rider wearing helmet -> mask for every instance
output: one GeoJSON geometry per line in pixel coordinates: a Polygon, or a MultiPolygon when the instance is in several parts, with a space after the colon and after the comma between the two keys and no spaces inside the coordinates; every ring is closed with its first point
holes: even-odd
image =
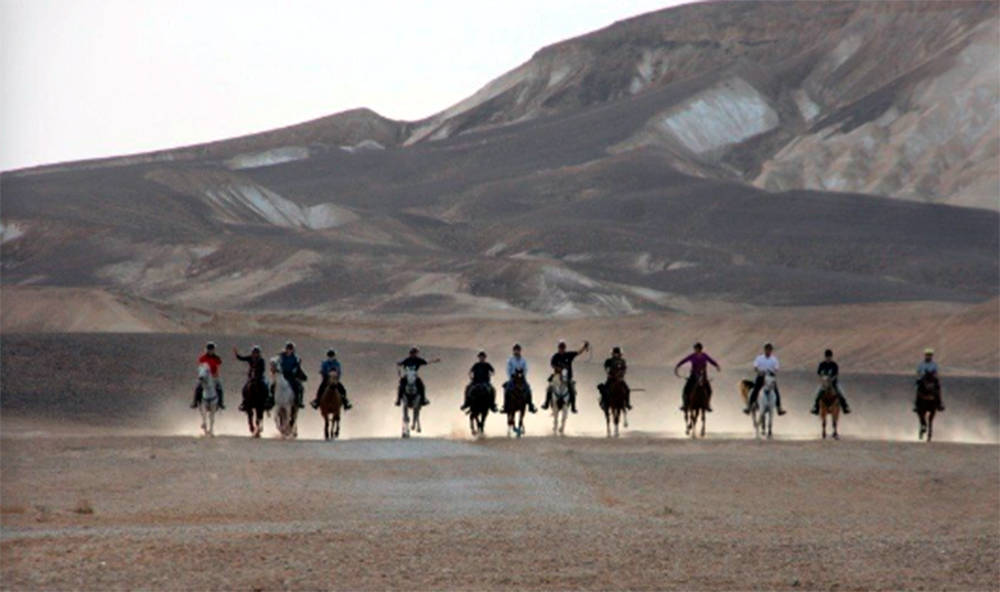
{"type": "Polygon", "coordinates": [[[496,399],[496,392],[491,383],[491,378],[494,373],[494,368],[486,361],[487,355],[485,351],[480,351],[477,355],[478,361],[471,368],[469,372],[470,381],[465,390],[465,397],[464,402],[460,409],[464,411],[470,407],[470,393],[475,386],[481,384],[486,386],[490,396],[490,407],[493,412],[497,412],[496,399]]]}
{"type": "MultiPolygon", "coordinates": [[[[225,409],[224,402],[224,396],[222,382],[219,376],[219,367],[222,363],[221,359],[215,352],[215,344],[212,342],[208,342],[205,347],[205,351],[198,359],[198,365],[207,365],[215,383],[219,399],[218,405],[219,409],[225,409]]],[[[191,408],[197,408],[202,399],[202,388],[200,380],[196,387],[191,408]]]]}
{"type": "MultiPolygon", "coordinates": [[[[764,353],[756,358],[753,365],[757,375],[753,389],[748,401],[747,407],[742,411],[746,414],[749,414],[751,408],[756,401],[758,395],[764,384],[764,378],[766,373],[770,373],[776,375],[779,369],[779,362],[776,356],[772,356],[773,350],[773,345],[769,342],[763,345],[764,353]]],[[[774,387],[775,393],[777,410],[779,415],[784,415],[787,413],[782,408],[780,394],[776,383],[774,387]]]]}
{"type": "Polygon", "coordinates": [[[619,380],[625,385],[625,408],[631,410],[632,408],[630,401],[630,390],[624,380],[627,369],[627,364],[623,356],[620,346],[614,346],[611,351],[611,356],[604,363],[604,369],[606,373],[606,382],[597,384],[600,395],[599,402],[602,410],[607,410],[607,397],[609,392],[609,388],[612,383],[619,380]]]}
{"type": "MultiPolygon", "coordinates": [[[[299,408],[304,408],[303,400],[304,396],[304,386],[302,382],[308,379],[301,367],[301,360],[295,353],[295,344],[290,341],[285,344],[285,348],[279,355],[279,367],[283,376],[289,383],[292,388],[295,395],[296,406],[299,408]]],[[[275,385],[271,383],[271,394],[274,394],[275,385]]]]}
{"type": "MultiPolygon", "coordinates": [[[[557,347],[557,352],[552,357],[550,363],[554,373],[559,373],[563,370],[567,371],[568,386],[570,398],[571,409],[573,413],[577,413],[576,400],[576,389],[573,377],[572,363],[575,357],[590,349],[589,342],[584,341],[580,349],[576,351],[567,351],[567,349],[565,341],[560,340],[557,347]]],[[[551,396],[547,396],[542,409],[548,409],[551,403],[551,396]]]]}
{"type": "Polygon", "coordinates": [[[918,412],[918,408],[917,401],[919,401],[919,384],[927,377],[931,378],[936,386],[935,391],[935,399],[938,411],[946,410],[942,404],[940,388],[938,380],[938,365],[933,359],[934,353],[933,349],[927,348],[924,353],[925,355],[924,360],[917,366],[917,381],[918,389],[917,400],[914,405],[914,412],[918,412]]]}
{"type": "MultiPolygon", "coordinates": [[[[261,347],[254,345],[249,356],[244,356],[240,355],[237,348],[233,346],[233,352],[237,360],[248,363],[248,367],[247,382],[260,382],[264,384],[266,389],[267,382],[266,377],[266,367],[264,359],[261,355],[261,347]]],[[[246,411],[245,402],[241,402],[239,411],[246,411]]]]}
{"type": "Polygon", "coordinates": [[[327,359],[322,362],[319,371],[322,379],[316,394],[315,398],[310,404],[314,409],[318,409],[321,398],[326,389],[329,378],[332,373],[335,373],[338,379],[337,388],[341,396],[344,410],[350,410],[353,406],[347,398],[346,388],[341,380],[343,376],[341,363],[336,356],[336,352],[332,347],[326,351],[327,359]]]}
{"type": "MultiPolygon", "coordinates": [[[[409,356],[396,364],[399,368],[412,368],[416,370],[423,366],[440,362],[440,358],[436,358],[432,360],[428,361],[418,356],[420,349],[416,346],[412,346],[409,351],[409,356]]],[[[427,406],[431,402],[427,399],[424,385],[419,376],[416,380],[416,385],[422,400],[421,406],[427,406]]],[[[405,393],[406,379],[405,375],[400,378],[397,397],[396,406],[400,406],[405,393]]]]}
{"type": "MultiPolygon", "coordinates": [[[[824,353],[824,360],[818,365],[817,375],[824,377],[829,377],[831,384],[838,396],[840,405],[846,415],[852,412],[847,403],[839,384],[839,366],[833,359],[833,354],[832,350],[828,349],[824,353]]],[[[814,405],[810,412],[815,415],[819,414],[820,399],[823,393],[822,387],[817,389],[814,405]]]]}
{"type": "MultiPolygon", "coordinates": [[[[682,397],[682,411],[687,411],[689,403],[690,395],[697,383],[698,377],[703,374],[707,377],[707,371],[708,363],[712,365],[721,373],[721,368],[718,363],[703,351],[702,343],[698,342],[693,345],[693,353],[684,358],[675,365],[675,375],[679,377],[679,368],[686,363],[690,363],[691,367],[691,371],[684,385],[682,397]]],[[[708,391],[708,402],[706,411],[712,412],[710,404],[712,392],[711,387],[711,383],[706,380],[706,387],[708,391]]]]}
{"type": "Polygon", "coordinates": [[[509,393],[513,386],[513,378],[516,373],[520,371],[525,380],[525,384],[527,400],[527,407],[531,413],[536,413],[537,409],[532,401],[532,393],[530,385],[527,381],[528,366],[527,361],[522,355],[522,348],[520,344],[514,343],[512,350],[512,356],[507,359],[507,371],[508,381],[504,383],[505,393],[509,393]]]}

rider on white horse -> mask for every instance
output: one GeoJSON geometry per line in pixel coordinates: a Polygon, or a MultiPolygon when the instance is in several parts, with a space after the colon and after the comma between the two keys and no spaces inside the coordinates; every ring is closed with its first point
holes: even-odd
{"type": "Polygon", "coordinates": [[[478,362],[473,365],[469,372],[470,381],[465,390],[464,402],[460,409],[464,411],[470,407],[470,394],[473,388],[477,385],[485,385],[489,391],[491,404],[490,407],[493,412],[499,412],[496,403],[496,393],[495,389],[491,383],[491,378],[494,373],[494,367],[486,361],[487,355],[485,351],[481,351],[477,354],[478,362]]]}
{"type": "Polygon", "coordinates": [[[532,400],[532,393],[530,384],[527,382],[528,366],[527,360],[522,355],[522,348],[520,344],[514,343],[512,350],[512,356],[507,359],[507,373],[508,379],[503,386],[505,393],[509,393],[513,386],[513,379],[518,370],[522,373],[526,390],[527,402],[527,407],[531,413],[536,413],[537,409],[532,400]]]}
{"type": "MultiPolygon", "coordinates": [[[[704,374],[707,378],[707,371],[708,363],[712,365],[721,373],[721,368],[717,362],[708,354],[703,351],[702,343],[698,342],[693,345],[694,352],[678,362],[675,366],[675,375],[679,376],[678,369],[686,363],[690,363],[691,370],[683,389],[681,411],[687,411],[689,399],[699,377],[704,374]]],[[[708,402],[706,412],[712,412],[710,404],[712,391],[711,388],[711,383],[706,380],[706,387],[708,391],[708,402]]]]}
{"type": "MultiPolygon", "coordinates": [[[[840,406],[846,415],[851,413],[851,412],[839,384],[839,366],[833,359],[833,354],[832,350],[828,349],[824,351],[824,360],[818,365],[817,375],[829,378],[834,389],[838,396],[840,406]]],[[[823,393],[823,387],[817,389],[814,405],[811,411],[812,415],[818,415],[819,411],[820,399],[823,393]]]]}
{"type": "MultiPolygon", "coordinates": [[[[233,346],[233,352],[237,360],[248,363],[247,383],[260,382],[264,384],[264,388],[267,389],[266,368],[265,361],[261,354],[261,347],[254,345],[249,356],[244,356],[240,355],[237,348],[233,346]]],[[[239,410],[246,411],[244,403],[241,403],[239,410]]]]}
{"type": "MultiPolygon", "coordinates": [[[[600,395],[600,406],[602,410],[606,410],[607,402],[608,390],[612,382],[620,380],[624,383],[625,376],[627,369],[627,364],[623,356],[620,346],[614,346],[611,352],[611,357],[604,362],[604,369],[606,373],[606,382],[597,384],[600,395]]],[[[625,383],[625,408],[631,411],[630,396],[630,388],[625,383]]]]}
{"type": "MultiPolygon", "coordinates": [[[[298,408],[304,408],[303,400],[304,388],[302,382],[308,379],[301,367],[301,360],[295,353],[295,344],[290,341],[286,343],[284,351],[279,354],[279,367],[282,374],[292,388],[295,395],[295,403],[298,408]]],[[[271,394],[274,395],[275,384],[271,383],[271,394]]]]}
{"type": "MultiPolygon", "coordinates": [[[[397,363],[397,367],[407,368],[411,368],[418,372],[422,366],[440,362],[440,358],[436,358],[432,360],[428,361],[418,356],[420,350],[416,345],[410,348],[408,357],[397,363]]],[[[419,376],[416,380],[416,385],[422,400],[421,406],[427,406],[431,402],[427,399],[424,385],[419,376]]],[[[400,378],[397,397],[396,406],[400,406],[405,393],[406,381],[405,375],[400,378]]]]}
{"type": "MultiPolygon", "coordinates": [[[[563,370],[567,370],[567,376],[570,399],[570,405],[573,413],[577,413],[576,400],[576,389],[573,377],[572,363],[575,357],[590,349],[589,342],[584,341],[580,349],[576,351],[567,351],[566,345],[565,341],[560,340],[557,347],[558,351],[552,357],[550,362],[553,372],[558,374],[563,370]]],[[[547,396],[546,400],[542,407],[543,410],[548,409],[551,404],[551,397],[547,396]]]]}
{"type": "Polygon", "coordinates": [[[343,376],[341,363],[337,359],[335,350],[331,348],[327,350],[327,359],[322,362],[319,370],[321,377],[321,381],[314,400],[310,404],[314,409],[318,409],[322,395],[325,391],[330,374],[335,373],[338,378],[338,382],[337,386],[340,393],[344,410],[350,410],[353,406],[350,402],[347,397],[346,389],[341,380],[343,376]]]}
{"type": "MultiPolygon", "coordinates": [[[[219,409],[225,409],[223,402],[223,388],[221,380],[218,373],[222,360],[215,352],[215,344],[212,342],[208,342],[205,347],[205,352],[198,358],[198,365],[207,365],[215,383],[219,399],[218,406],[219,409]]],[[[202,387],[200,379],[195,391],[191,408],[197,408],[202,398],[202,387]]]]}
{"type": "MultiPolygon", "coordinates": [[[[747,407],[743,410],[745,414],[750,414],[750,410],[757,399],[759,393],[764,384],[764,376],[769,372],[776,376],[779,369],[779,362],[776,356],[773,355],[773,345],[769,342],[763,345],[764,353],[755,359],[753,366],[757,373],[757,377],[751,394],[748,401],[747,407]]],[[[776,405],[779,416],[786,413],[782,408],[780,394],[776,383],[774,387],[776,399],[776,405]]]]}

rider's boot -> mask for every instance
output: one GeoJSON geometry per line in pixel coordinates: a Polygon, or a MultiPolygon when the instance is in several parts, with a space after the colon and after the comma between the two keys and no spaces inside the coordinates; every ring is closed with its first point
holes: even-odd
{"type": "Polygon", "coordinates": [[[709,393],[708,398],[706,404],[706,412],[713,412],[713,410],[711,407],[711,393],[709,393]]]}
{"type": "Polygon", "coordinates": [[[843,410],[845,414],[850,414],[851,410],[845,399],[843,395],[839,395],[839,399],[840,405],[843,410]]]}
{"type": "Polygon", "coordinates": [[[626,389],[625,404],[625,408],[628,410],[632,410],[631,399],[631,393],[630,389],[626,389]]]}
{"type": "Polygon", "coordinates": [[[342,404],[345,411],[349,410],[353,408],[353,405],[348,398],[347,395],[342,393],[342,404]]]}
{"type": "Polygon", "coordinates": [[[304,393],[301,388],[296,390],[295,391],[295,403],[297,407],[301,409],[304,408],[303,400],[304,398],[304,393]]]}
{"type": "Polygon", "coordinates": [[[787,412],[782,408],[781,401],[780,391],[777,390],[777,387],[775,387],[776,404],[778,415],[781,416],[785,415],[787,412]]]}
{"type": "Polygon", "coordinates": [[[465,411],[469,409],[470,405],[469,398],[469,391],[468,387],[465,391],[464,397],[464,401],[461,407],[460,408],[461,411],[465,411]]]}
{"type": "Polygon", "coordinates": [[[534,404],[532,400],[532,395],[531,391],[528,391],[527,396],[527,405],[528,409],[532,414],[537,413],[538,409],[534,404]]]}
{"type": "Polygon", "coordinates": [[[810,409],[810,413],[814,415],[819,415],[820,396],[821,395],[817,394],[814,404],[811,410],[810,409]]]}
{"type": "Polygon", "coordinates": [[[221,411],[225,409],[224,400],[224,392],[222,388],[217,388],[217,391],[219,399],[218,407],[221,411]]]}
{"type": "Polygon", "coordinates": [[[542,406],[541,407],[542,410],[546,410],[549,409],[551,400],[551,396],[548,392],[548,388],[546,394],[546,398],[542,406]]]}
{"type": "Polygon", "coordinates": [[[495,388],[494,390],[491,386],[491,408],[492,412],[497,413],[499,412],[498,408],[496,404],[496,395],[495,388]]]}
{"type": "Polygon", "coordinates": [[[195,391],[193,401],[190,406],[192,408],[197,408],[201,401],[201,390],[200,385],[195,391]]]}
{"type": "Polygon", "coordinates": [[[318,409],[320,402],[320,400],[323,394],[324,386],[325,385],[321,384],[317,391],[314,400],[310,401],[310,406],[314,409],[318,409]]]}
{"type": "Polygon", "coordinates": [[[570,393],[570,406],[572,413],[576,414],[578,412],[576,404],[576,394],[575,389],[570,393]]]}

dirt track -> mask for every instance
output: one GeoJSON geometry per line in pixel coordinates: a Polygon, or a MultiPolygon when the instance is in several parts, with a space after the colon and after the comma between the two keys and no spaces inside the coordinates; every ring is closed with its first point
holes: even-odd
{"type": "Polygon", "coordinates": [[[911,444],[880,442],[690,441],[639,436],[616,440],[543,437],[475,442],[440,439],[285,442],[227,437],[205,440],[177,437],[5,437],[2,441],[2,589],[58,589],[953,589],[986,590],[1000,587],[1000,451],[995,445],[911,444]]]}

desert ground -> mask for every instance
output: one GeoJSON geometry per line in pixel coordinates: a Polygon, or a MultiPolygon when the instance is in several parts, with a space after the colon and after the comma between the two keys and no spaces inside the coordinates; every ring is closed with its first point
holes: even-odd
{"type": "MultiPolygon", "coordinates": [[[[227,354],[229,343],[247,344],[251,336],[222,337],[229,410],[221,414],[216,438],[198,438],[199,414],[188,408],[193,357],[206,335],[6,334],[0,347],[3,383],[0,447],[0,586],[5,590],[135,589],[166,590],[414,589],[789,589],[984,590],[1000,588],[1000,435],[996,378],[979,376],[953,377],[945,383],[948,410],[937,418],[934,443],[918,443],[907,375],[858,375],[844,379],[855,412],[841,420],[841,441],[820,441],[818,420],[807,413],[814,381],[807,371],[790,372],[782,384],[788,415],[777,420],[775,441],[755,442],[732,385],[744,374],[735,368],[716,378],[716,397],[706,440],[685,439],[676,405],[680,382],[661,366],[637,363],[631,372],[637,406],[621,439],[608,439],[593,387],[599,363],[578,363],[582,411],[568,420],[566,437],[553,437],[549,415],[528,415],[526,438],[508,440],[500,416],[490,416],[485,440],[473,440],[458,408],[462,372],[474,353],[467,349],[427,348],[445,361],[424,371],[433,405],[424,410],[424,432],[409,440],[399,439],[399,410],[392,405],[393,364],[401,345],[353,342],[342,347],[346,378],[357,408],[346,414],[342,441],[322,442],[320,416],[307,408],[297,441],[279,441],[271,419],[261,440],[250,440],[234,394],[243,370],[227,354]]],[[[324,342],[304,337],[298,342],[311,371],[324,342]]],[[[261,339],[269,352],[281,342],[272,336],[261,339]]]]}

